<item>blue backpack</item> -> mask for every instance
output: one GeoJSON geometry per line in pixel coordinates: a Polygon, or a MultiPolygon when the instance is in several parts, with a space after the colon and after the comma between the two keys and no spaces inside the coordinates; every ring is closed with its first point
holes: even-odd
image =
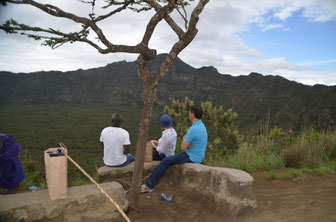
{"type": "Polygon", "coordinates": [[[14,187],[19,184],[19,183],[25,179],[25,175],[19,157],[20,151],[21,153],[21,148],[20,144],[15,143],[11,135],[7,135],[1,134],[0,137],[0,187],[7,189],[14,187]]]}

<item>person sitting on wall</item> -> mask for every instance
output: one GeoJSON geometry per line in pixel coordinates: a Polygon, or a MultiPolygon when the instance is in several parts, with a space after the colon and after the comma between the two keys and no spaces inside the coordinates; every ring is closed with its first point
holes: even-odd
{"type": "Polygon", "coordinates": [[[135,157],[129,153],[130,149],[130,142],[129,133],[125,129],[121,128],[121,124],[123,121],[121,114],[112,114],[112,125],[103,129],[101,133],[100,140],[104,154],[103,161],[106,166],[115,167],[122,167],[127,165],[134,161],[135,157]]]}
{"type": "Polygon", "coordinates": [[[168,114],[164,113],[159,115],[158,120],[159,125],[164,129],[161,137],[158,141],[156,140],[151,140],[152,145],[156,150],[153,151],[153,160],[160,161],[167,156],[171,156],[175,154],[176,142],[177,138],[177,134],[173,127],[173,120],[171,116],[168,114]]]}
{"type": "Polygon", "coordinates": [[[25,174],[19,158],[19,155],[21,151],[21,147],[20,144],[15,143],[11,135],[0,134],[0,187],[3,188],[2,192],[6,194],[15,193],[17,192],[20,181],[21,183],[25,178],[25,174]]]}
{"type": "Polygon", "coordinates": [[[205,156],[206,149],[208,136],[207,131],[205,126],[201,120],[203,113],[203,108],[199,105],[194,105],[189,108],[189,119],[191,120],[192,124],[184,137],[181,145],[181,149],[185,151],[168,157],[165,157],[155,169],[146,181],[141,187],[141,193],[152,192],[154,191],[154,187],[158,184],[160,180],[164,175],[167,169],[171,166],[179,164],[188,163],[201,163],[205,156]]]}

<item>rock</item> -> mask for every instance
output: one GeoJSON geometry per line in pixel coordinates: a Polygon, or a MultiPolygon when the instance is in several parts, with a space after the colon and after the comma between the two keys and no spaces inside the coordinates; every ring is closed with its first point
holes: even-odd
{"type": "MultiPolygon", "coordinates": [[[[68,188],[68,196],[66,199],[50,200],[47,190],[43,190],[34,192],[20,193],[8,195],[0,195],[0,221],[27,221],[27,222],[39,220],[44,221],[60,221],[69,222],[92,221],[109,221],[122,218],[121,214],[111,202],[100,192],[94,184],[88,185],[76,186],[68,188]]],[[[127,211],[128,207],[128,203],[126,199],[126,193],[122,186],[116,182],[102,183],[100,185],[123,210],[127,211]]]]}
{"type": "Polygon", "coordinates": [[[172,166],[167,172],[166,180],[171,181],[175,181],[177,186],[181,189],[188,189],[188,190],[213,199],[216,203],[216,210],[223,214],[227,213],[236,216],[253,212],[257,207],[256,196],[252,189],[253,177],[249,174],[243,171],[234,169],[217,167],[212,167],[200,164],[190,163],[185,163],[187,164],[172,166]]]}
{"type": "MultiPolygon", "coordinates": [[[[170,167],[160,182],[161,183],[171,184],[171,181],[174,181],[174,186],[177,186],[176,189],[184,189],[188,191],[196,192],[201,195],[206,196],[212,199],[216,202],[218,212],[228,213],[234,215],[240,215],[254,211],[257,207],[256,197],[252,189],[253,177],[249,174],[243,171],[234,169],[216,167],[212,167],[200,164],[190,163],[179,165],[177,165],[170,167]]],[[[133,164],[128,166],[119,168],[106,167],[98,168],[99,180],[104,182],[114,180],[122,183],[126,181],[130,182],[134,165],[133,164]]],[[[151,163],[145,163],[144,168],[144,175],[151,173],[160,162],[158,161],[154,161],[151,163]]]]}
{"type": "MultiPolygon", "coordinates": [[[[100,182],[104,182],[115,181],[123,185],[124,188],[127,188],[131,182],[132,176],[133,171],[135,162],[132,162],[132,163],[124,167],[112,167],[104,166],[98,169],[98,179],[100,182]]],[[[144,170],[143,177],[144,177],[150,174],[156,167],[160,162],[161,161],[154,161],[150,162],[145,162],[144,165],[144,170]]]]}

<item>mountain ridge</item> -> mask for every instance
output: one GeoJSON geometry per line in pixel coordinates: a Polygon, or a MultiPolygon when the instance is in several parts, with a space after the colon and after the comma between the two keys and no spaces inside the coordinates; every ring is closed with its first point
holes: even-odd
{"type": "MultiPolygon", "coordinates": [[[[300,128],[312,125],[324,128],[335,127],[336,113],[336,86],[315,85],[310,86],[288,80],[280,76],[264,75],[254,72],[246,76],[234,76],[219,73],[215,67],[210,66],[195,68],[177,58],[165,77],[158,86],[155,101],[155,105],[167,105],[172,98],[181,99],[188,97],[198,103],[202,101],[211,101],[215,105],[222,105],[224,109],[232,108],[239,116],[239,124],[249,127],[254,127],[262,122],[269,112],[273,120],[270,124],[285,128],[300,128]]],[[[65,72],[57,71],[22,73],[0,72],[0,81],[3,87],[0,88],[0,104],[17,103],[32,103],[36,104],[51,103],[75,103],[80,104],[101,103],[113,105],[123,105],[142,106],[143,97],[141,84],[136,71],[136,62],[118,61],[102,67],[85,70],[81,69],[65,72]]],[[[164,58],[165,54],[157,55],[157,59],[149,63],[149,72],[154,74],[164,58]]]]}

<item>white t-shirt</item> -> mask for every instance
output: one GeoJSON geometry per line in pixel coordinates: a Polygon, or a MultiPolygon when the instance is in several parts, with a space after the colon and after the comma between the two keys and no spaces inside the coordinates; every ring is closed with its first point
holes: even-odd
{"type": "Polygon", "coordinates": [[[127,157],[126,156],[123,152],[124,152],[124,145],[130,145],[129,133],[125,130],[119,127],[107,127],[102,130],[100,138],[100,141],[104,143],[104,155],[103,159],[105,164],[107,165],[114,166],[122,164],[126,161],[127,157]]]}

